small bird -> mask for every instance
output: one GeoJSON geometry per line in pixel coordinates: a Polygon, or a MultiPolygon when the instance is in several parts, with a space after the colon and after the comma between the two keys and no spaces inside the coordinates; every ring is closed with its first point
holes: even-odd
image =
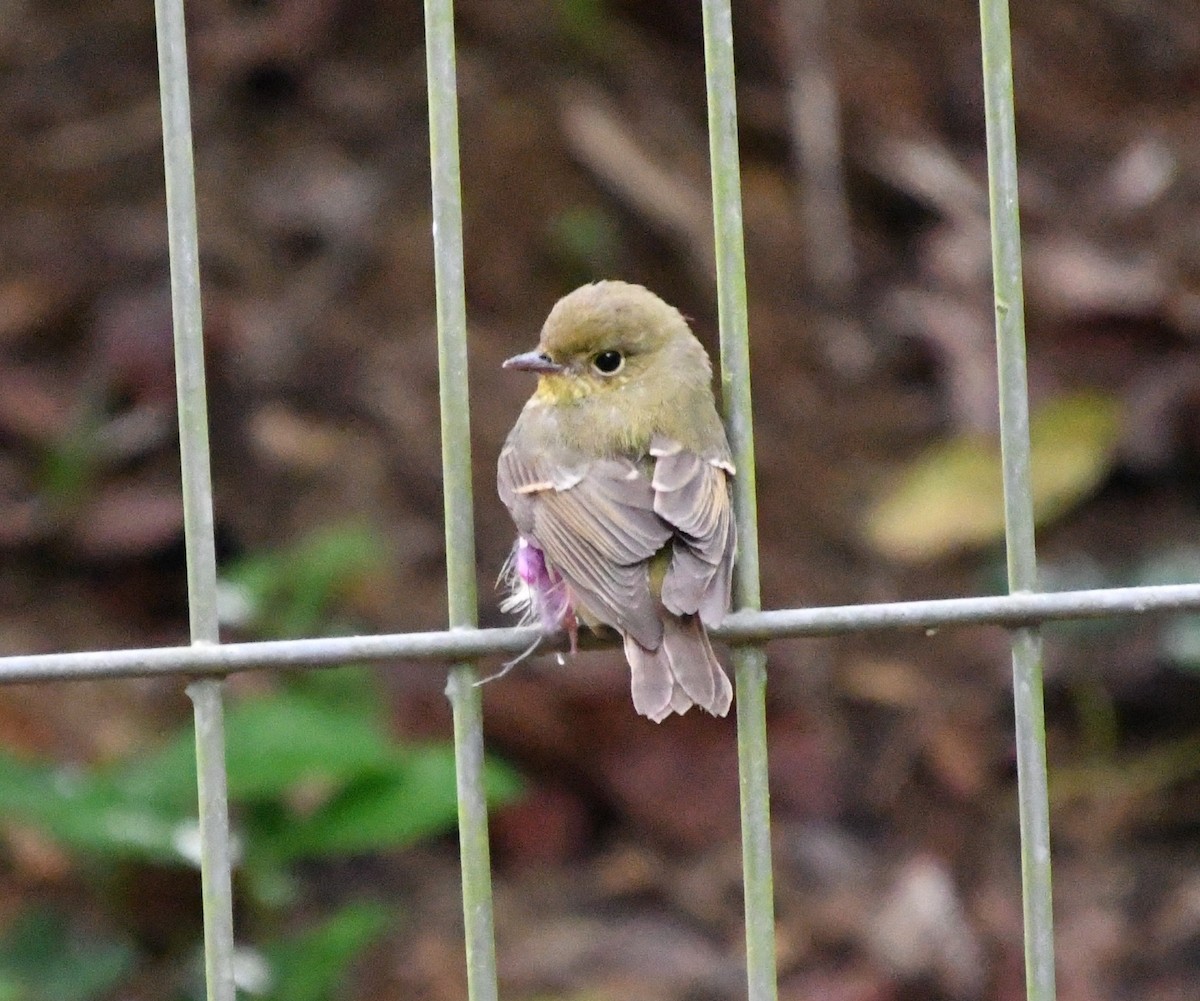
{"type": "Polygon", "coordinates": [[[634,709],[656,722],[697,705],[718,717],[727,714],[733,689],[709,642],[705,627],[718,625],[729,609],[736,537],[730,493],[731,451],[713,399],[711,360],[679,312],[642,286],[603,280],[580,288],[557,301],[543,327],[537,348],[504,361],[503,368],[537,373],[537,388],[521,412],[498,458],[498,491],[520,533],[503,575],[513,590],[500,606],[549,631],[566,628],[574,653],[579,620],[595,631],[607,625],[621,635],[630,669],[634,709]]]}

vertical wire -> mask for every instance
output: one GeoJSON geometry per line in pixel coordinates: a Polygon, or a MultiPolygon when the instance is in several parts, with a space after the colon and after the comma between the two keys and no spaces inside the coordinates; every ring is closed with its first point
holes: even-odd
{"type": "MultiPolygon", "coordinates": [[[[424,0],[437,313],[448,611],[450,628],[475,628],[477,615],[465,300],[453,0],[424,0]]],[[[483,778],[484,759],[481,694],[471,664],[457,664],[451,671],[445,691],[452,705],[456,762],[464,925],[469,998],[473,1001],[494,1001],[498,996],[486,799],[483,778]]]]}
{"type": "Polygon", "coordinates": [[[193,703],[195,730],[201,854],[202,903],[205,943],[206,998],[210,1001],[235,1001],[235,988],[233,964],[234,938],[231,875],[232,863],[229,828],[224,728],[223,681],[206,679],[193,682],[186,689],[193,703]]]}
{"type": "Polygon", "coordinates": [[[445,690],[452,706],[456,764],[459,832],[468,990],[469,1001],[498,1001],[487,806],[483,780],[484,753],[481,696],[473,669],[467,665],[459,665],[452,670],[445,690]]]}
{"type": "MultiPolygon", "coordinates": [[[[190,627],[192,644],[213,644],[219,641],[216,601],[216,570],[201,310],[197,224],[183,0],[155,0],[157,29],[179,422],[190,627]]],[[[201,849],[201,870],[207,994],[209,1001],[234,1001],[232,896],[222,689],[221,680],[197,680],[186,688],[194,708],[201,849]]]]}
{"type": "MultiPolygon", "coordinates": [[[[735,574],[736,606],[740,609],[760,609],[761,603],[748,325],[731,12],[729,0],[703,0],[703,16],[720,337],[722,394],[728,433],[737,473],[733,483],[739,550],[735,574]]],[[[748,995],[751,1001],[773,1001],[777,994],[765,697],[766,657],[760,648],[738,646],[733,653],[736,685],[748,995]]]]}
{"type": "MultiPolygon", "coordinates": [[[[1031,477],[1027,381],[1010,27],[1007,0],[980,0],[994,285],[1009,592],[1031,592],[1038,586],[1031,477]]],[[[1040,632],[1032,627],[1013,630],[1012,651],[1021,841],[1027,994],[1029,1001],[1054,1001],[1055,985],[1050,836],[1040,632]]]]}

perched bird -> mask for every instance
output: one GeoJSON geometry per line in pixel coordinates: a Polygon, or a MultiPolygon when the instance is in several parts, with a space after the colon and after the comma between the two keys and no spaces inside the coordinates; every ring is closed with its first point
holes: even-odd
{"type": "Polygon", "coordinates": [[[679,312],[642,286],[604,280],[575,290],[556,303],[543,327],[537,349],[506,360],[504,368],[537,373],[538,384],[509,435],[498,460],[498,490],[520,533],[505,574],[513,590],[501,608],[520,611],[547,631],[567,628],[574,650],[578,619],[594,630],[608,626],[620,633],[630,667],[633,702],[638,712],[656,721],[696,705],[716,716],[726,715],[733,697],[730,681],[714,655],[704,627],[717,625],[728,611],[736,541],[729,482],[735,472],[727,439],[714,405],[711,360],[679,312]]]}

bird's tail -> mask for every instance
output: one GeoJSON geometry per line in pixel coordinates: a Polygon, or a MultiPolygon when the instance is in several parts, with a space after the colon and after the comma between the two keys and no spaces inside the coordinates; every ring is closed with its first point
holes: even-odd
{"type": "Polygon", "coordinates": [[[698,705],[714,716],[726,716],[732,701],[732,686],[714,653],[702,623],[697,614],[678,616],[668,613],[663,616],[664,633],[660,646],[649,650],[627,633],[624,637],[624,650],[631,669],[631,684],[633,700],[636,711],[658,723],[672,712],[683,713],[693,705],[698,705]]]}

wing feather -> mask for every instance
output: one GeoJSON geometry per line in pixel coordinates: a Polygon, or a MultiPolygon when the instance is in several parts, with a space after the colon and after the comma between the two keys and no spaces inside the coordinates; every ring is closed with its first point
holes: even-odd
{"type": "Polygon", "coordinates": [[[652,444],[650,453],[656,457],[652,486],[655,494],[654,510],[677,531],[670,564],[662,584],[662,602],[668,610],[679,615],[699,613],[702,621],[709,626],[719,624],[730,606],[732,567],[736,554],[736,533],[728,484],[728,464],[723,461],[714,462],[684,449],[674,442],[659,437],[652,444]]]}
{"type": "Polygon", "coordinates": [[[521,533],[542,549],[550,565],[565,578],[580,609],[596,620],[629,634],[648,649],[658,648],[663,632],[659,602],[673,615],[698,614],[705,625],[719,624],[729,607],[736,537],[728,486],[728,462],[708,460],[659,435],[652,444],[653,476],[627,458],[607,458],[573,466],[508,445],[501,453],[498,472],[499,493],[521,533]],[[648,564],[651,557],[670,542],[673,549],[658,599],[652,592],[648,564]]]}
{"type": "Polygon", "coordinates": [[[580,608],[595,619],[629,634],[650,648],[661,643],[662,627],[656,601],[650,591],[648,561],[671,537],[673,529],[654,512],[654,493],[649,480],[630,459],[602,459],[568,470],[553,470],[544,456],[527,456],[510,447],[501,454],[498,480],[501,497],[512,513],[519,530],[543,550],[549,563],[565,578],[580,608]],[[550,482],[563,485],[523,493],[520,487],[550,482]]]}

